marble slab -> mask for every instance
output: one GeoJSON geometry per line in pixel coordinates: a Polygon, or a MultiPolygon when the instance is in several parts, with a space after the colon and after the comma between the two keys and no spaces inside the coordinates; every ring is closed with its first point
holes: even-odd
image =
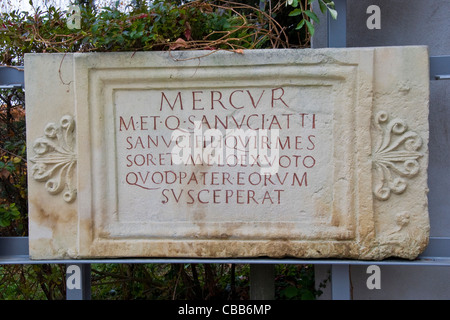
{"type": "Polygon", "coordinates": [[[392,257],[414,259],[426,248],[429,234],[427,196],[429,76],[427,47],[407,47],[283,50],[250,50],[243,53],[200,51],[113,53],[26,54],[25,63],[29,196],[29,227],[30,255],[32,259],[128,257],[261,257],[340,258],[377,260],[392,257]]]}

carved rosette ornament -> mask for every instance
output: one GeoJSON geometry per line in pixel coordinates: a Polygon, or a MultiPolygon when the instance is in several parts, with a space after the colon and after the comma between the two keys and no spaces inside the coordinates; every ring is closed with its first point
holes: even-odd
{"type": "Polygon", "coordinates": [[[49,193],[54,195],[59,194],[64,191],[63,195],[63,199],[69,203],[75,200],[77,194],[74,179],[77,158],[75,150],[75,122],[72,116],[67,115],[62,117],[59,123],[51,123],[47,124],[44,130],[44,136],[35,140],[32,147],[35,155],[31,160],[34,164],[31,168],[31,175],[36,181],[45,182],[45,188],[49,193]]]}
{"type": "Polygon", "coordinates": [[[376,171],[374,193],[375,197],[380,200],[388,200],[392,193],[397,194],[401,194],[407,189],[408,183],[408,179],[412,178],[418,174],[420,167],[418,159],[424,155],[419,150],[423,143],[422,139],[416,132],[409,130],[407,124],[402,120],[397,118],[390,120],[387,112],[381,111],[376,115],[375,124],[381,133],[381,138],[378,145],[373,154],[373,166],[376,171]]]}

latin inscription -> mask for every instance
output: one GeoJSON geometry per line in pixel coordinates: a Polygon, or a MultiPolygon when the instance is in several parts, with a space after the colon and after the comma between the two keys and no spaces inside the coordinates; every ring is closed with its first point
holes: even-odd
{"type": "Polygon", "coordinates": [[[329,119],[331,115],[321,115],[304,107],[296,94],[302,88],[294,87],[279,87],[274,88],[248,88],[173,90],[160,90],[142,91],[135,111],[121,105],[118,101],[125,101],[126,91],[116,101],[116,138],[119,158],[118,165],[123,183],[126,187],[149,191],[160,200],[161,204],[212,205],[227,204],[250,205],[284,205],[292,195],[287,190],[295,191],[310,188],[313,170],[320,165],[321,159],[316,156],[321,144],[319,130],[321,117],[329,119]]]}

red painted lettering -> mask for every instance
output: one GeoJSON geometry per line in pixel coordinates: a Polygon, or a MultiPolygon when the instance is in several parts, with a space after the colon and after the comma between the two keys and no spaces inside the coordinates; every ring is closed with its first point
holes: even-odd
{"type": "Polygon", "coordinates": [[[183,110],[183,105],[181,96],[181,92],[178,92],[178,93],[172,105],[170,102],[163,91],[162,93],[161,91],[161,98],[160,111],[162,111],[163,107],[163,100],[165,100],[172,111],[173,111],[178,100],[179,101],[179,105],[181,110],[183,110]]]}
{"type": "Polygon", "coordinates": [[[245,107],[243,106],[237,107],[233,104],[232,100],[233,96],[236,92],[243,92],[243,90],[236,90],[232,92],[229,97],[229,102],[231,106],[235,109],[242,109],[245,107]]]}
{"type": "Polygon", "coordinates": [[[125,123],[125,122],[121,115],[119,118],[119,131],[122,131],[122,127],[124,127],[124,128],[127,132],[131,125],[133,131],[136,131],[135,126],[133,118],[133,116],[131,116],[128,122],[128,127],[125,123]]]}
{"type": "Polygon", "coordinates": [[[277,100],[281,101],[285,106],[289,108],[289,107],[286,103],[282,98],[284,94],[285,93],[283,88],[279,87],[281,88],[272,89],[272,100],[271,105],[273,109],[274,105],[274,102],[277,100]],[[281,91],[281,94],[277,97],[275,97],[275,93],[279,91],[281,91]]]}

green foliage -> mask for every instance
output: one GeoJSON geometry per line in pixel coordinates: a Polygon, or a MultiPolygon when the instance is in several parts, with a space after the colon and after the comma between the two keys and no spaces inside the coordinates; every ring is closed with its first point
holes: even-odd
{"type": "Polygon", "coordinates": [[[25,115],[23,105],[24,98],[22,90],[0,90],[0,197],[0,236],[19,236],[26,235],[27,229],[27,186],[26,175],[27,165],[26,160],[25,115]]]}
{"type": "Polygon", "coordinates": [[[0,227],[5,227],[10,226],[12,220],[16,219],[20,216],[20,212],[16,206],[14,202],[10,204],[1,204],[0,207],[0,227]]]}
{"type": "Polygon", "coordinates": [[[37,265],[0,265],[0,300],[61,300],[65,298],[66,291],[65,286],[65,265],[41,264],[37,265]]]}
{"type": "MultiPolygon", "coordinates": [[[[98,264],[92,264],[91,289],[91,299],[96,300],[244,300],[249,300],[250,284],[250,266],[246,264],[98,264]]],[[[60,300],[65,298],[66,290],[64,281],[66,265],[50,264],[40,265],[10,265],[0,266],[0,300],[60,300]]],[[[284,300],[314,300],[321,294],[320,288],[324,287],[325,283],[319,284],[319,290],[315,290],[313,266],[309,265],[276,265],[275,292],[275,299],[284,300]]]]}
{"type": "MultiPolygon", "coordinates": [[[[242,265],[226,264],[100,264],[93,265],[92,292],[93,299],[111,300],[122,299],[146,299],[159,300],[184,299],[193,300],[197,299],[206,300],[249,300],[250,282],[250,266],[246,264],[242,265]]],[[[312,265],[281,265],[276,265],[276,274],[275,283],[276,299],[285,300],[313,300],[322,294],[321,288],[325,287],[325,283],[319,284],[319,289],[315,288],[314,270],[312,265]]]]}
{"type": "MultiPolygon", "coordinates": [[[[289,14],[289,16],[301,16],[301,19],[296,26],[296,30],[301,30],[306,24],[306,26],[311,37],[315,34],[315,28],[312,22],[318,23],[320,22],[318,16],[312,10],[311,6],[316,0],[303,0],[304,2],[302,5],[302,0],[288,0],[287,4],[297,9],[292,10],[289,14]]],[[[330,0],[317,0],[322,13],[328,11],[333,19],[337,19],[337,12],[334,8],[334,2],[330,0]]]]}
{"type": "Polygon", "coordinates": [[[310,38],[315,32],[314,23],[319,23],[319,19],[312,9],[312,4],[317,1],[322,12],[328,11],[335,18],[337,14],[332,1],[322,0],[260,1],[260,7],[255,7],[252,0],[236,2],[224,0],[208,1],[195,0],[182,3],[172,0],[156,0],[149,3],[145,1],[136,1],[134,5],[128,6],[126,11],[119,10],[118,4],[99,10],[92,6],[80,6],[80,29],[69,28],[68,23],[73,14],[51,6],[44,9],[36,8],[34,12],[24,12],[14,11],[0,15],[0,47],[2,51],[1,63],[9,65],[23,65],[23,55],[28,52],[45,52],[136,51],[190,49],[203,49],[212,50],[217,49],[234,50],[268,48],[304,47],[309,45],[310,38]]]}
{"type": "MultiPolygon", "coordinates": [[[[224,49],[228,50],[290,47],[288,33],[291,28],[285,6],[281,5],[285,1],[279,1],[275,10],[264,11],[249,4],[222,0],[212,1],[190,1],[180,5],[176,1],[164,0],[155,0],[149,5],[141,1],[138,5],[129,7],[127,11],[122,11],[116,6],[106,7],[99,10],[90,6],[81,6],[80,29],[68,28],[68,22],[72,14],[50,6],[45,10],[38,8],[33,13],[14,11],[0,15],[0,46],[3,52],[2,60],[3,64],[22,64],[24,52],[42,52],[139,51],[187,49],[224,49]]],[[[301,46],[308,43],[300,43],[294,38],[294,43],[301,46]]]]}
{"type": "MultiPolygon", "coordinates": [[[[277,265],[276,274],[276,298],[288,300],[314,300],[323,293],[321,290],[316,289],[314,274],[314,269],[312,265],[277,265]]],[[[325,284],[320,284],[319,287],[324,287],[325,284]]]]}
{"type": "Polygon", "coordinates": [[[175,299],[204,300],[248,299],[249,285],[249,265],[219,264],[101,264],[92,266],[92,299],[112,300],[123,299],[170,300],[175,299]]]}

